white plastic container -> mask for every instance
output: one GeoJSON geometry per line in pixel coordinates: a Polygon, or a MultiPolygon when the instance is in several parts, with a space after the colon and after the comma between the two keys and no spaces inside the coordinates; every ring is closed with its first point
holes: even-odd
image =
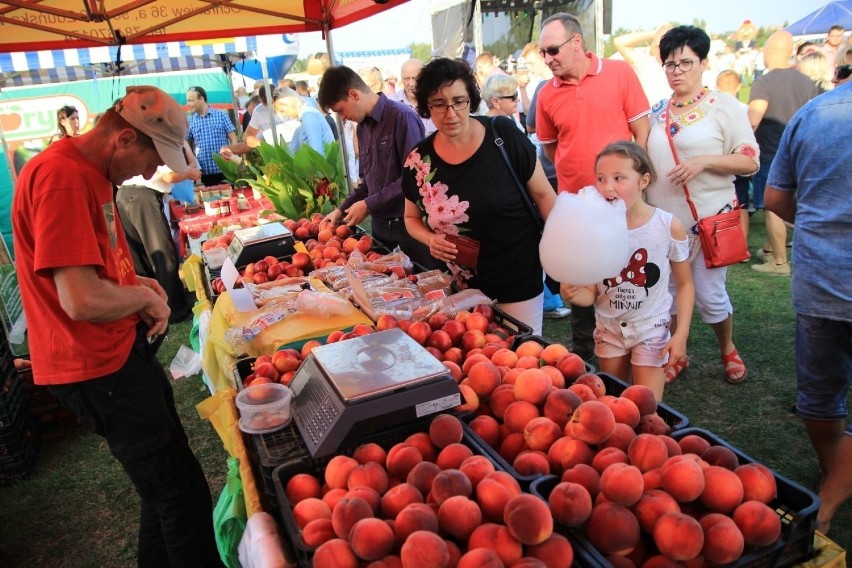
{"type": "Polygon", "coordinates": [[[206,263],[210,269],[217,269],[221,268],[227,255],[227,249],[220,247],[213,247],[202,252],[206,263]]]}
{"type": "Polygon", "coordinates": [[[236,404],[240,414],[239,426],[242,431],[253,434],[261,434],[276,431],[288,423],[290,419],[290,409],[293,392],[289,387],[276,383],[266,383],[247,387],[239,392],[236,398],[236,404]]]}

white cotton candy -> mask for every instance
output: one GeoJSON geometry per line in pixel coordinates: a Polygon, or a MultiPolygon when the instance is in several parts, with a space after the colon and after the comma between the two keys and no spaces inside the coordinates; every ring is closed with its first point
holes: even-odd
{"type": "Polygon", "coordinates": [[[611,203],[599,194],[595,187],[590,186],[582,189],[576,194],[563,192],[558,195],[555,205],[548,217],[540,243],[540,256],[542,265],[548,275],[560,282],[575,285],[591,285],[618,274],[628,262],[629,255],[627,235],[626,206],[622,200],[611,203]]]}

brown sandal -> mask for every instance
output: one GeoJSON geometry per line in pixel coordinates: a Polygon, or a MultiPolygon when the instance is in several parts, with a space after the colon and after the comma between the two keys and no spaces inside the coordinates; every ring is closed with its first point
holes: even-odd
{"type": "Polygon", "coordinates": [[[725,370],[727,382],[731,384],[738,384],[744,381],[748,375],[748,371],[736,348],[734,348],[731,352],[726,355],[722,355],[722,360],[725,370]],[[737,377],[737,376],[741,371],[742,375],[737,377]]]}
{"type": "Polygon", "coordinates": [[[666,384],[671,384],[676,380],[685,369],[689,367],[689,359],[687,355],[685,357],[677,361],[665,370],[664,376],[666,384]]]}

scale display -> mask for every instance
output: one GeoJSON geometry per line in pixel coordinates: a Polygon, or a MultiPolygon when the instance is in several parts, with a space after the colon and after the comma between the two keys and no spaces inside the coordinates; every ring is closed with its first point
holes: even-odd
{"type": "Polygon", "coordinates": [[[233,239],[228,248],[228,255],[236,267],[240,267],[268,256],[281,257],[291,255],[295,252],[295,239],[292,232],[279,222],[274,222],[235,231],[233,239]]]}
{"type": "Polygon", "coordinates": [[[461,395],[447,368],[420,345],[399,329],[392,329],[314,348],[300,367],[290,385],[295,395],[292,405],[292,412],[297,427],[311,455],[315,457],[329,455],[367,433],[449,409],[461,404],[461,395]]]}

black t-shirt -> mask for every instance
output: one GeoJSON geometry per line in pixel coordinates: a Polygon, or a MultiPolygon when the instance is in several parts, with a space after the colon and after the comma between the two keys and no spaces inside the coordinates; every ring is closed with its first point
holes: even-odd
{"type": "Polygon", "coordinates": [[[784,129],[795,113],[806,103],[818,94],[817,86],[806,76],[798,70],[791,68],[787,69],[775,69],[763,75],[752,84],[749,101],[758,100],[768,101],[768,106],[764,115],[755,132],[755,137],[760,149],[760,160],[765,163],[770,162],[776,154],[784,129]]]}
{"type": "MultiPolygon", "coordinates": [[[[468,288],[477,288],[497,302],[515,302],[531,299],[542,292],[542,271],[538,249],[540,234],[536,224],[494,141],[488,117],[470,117],[482,123],[486,130],[482,144],[469,159],[459,164],[447,164],[434,151],[434,134],[417,144],[403,169],[402,184],[403,195],[418,206],[428,227],[437,232],[448,233],[441,223],[457,225],[459,234],[481,241],[476,274],[460,273],[468,288]],[[439,203],[444,215],[427,216],[417,179],[416,160],[411,159],[415,152],[423,162],[429,159],[434,206],[430,208],[434,213],[439,203]]],[[[525,182],[531,178],[536,166],[535,147],[510,119],[500,117],[497,129],[520,180],[525,182]]],[[[450,266],[455,274],[459,268],[450,266]]]]}

